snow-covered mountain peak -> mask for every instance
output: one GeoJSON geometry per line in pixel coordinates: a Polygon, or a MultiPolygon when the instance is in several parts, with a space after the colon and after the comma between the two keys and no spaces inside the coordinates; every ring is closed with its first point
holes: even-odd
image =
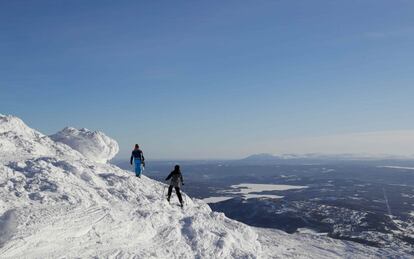
{"type": "MultiPolygon", "coordinates": [[[[261,247],[256,231],[246,225],[226,218],[223,214],[212,212],[208,205],[200,200],[194,200],[184,194],[185,210],[175,205],[175,201],[170,205],[165,198],[165,185],[146,177],[138,178],[132,173],[106,163],[98,163],[85,157],[67,145],[57,142],[46,136],[27,136],[20,134],[0,134],[0,140],[0,187],[0,258],[55,258],[60,257],[105,258],[109,257],[126,258],[201,258],[222,257],[255,258],[257,254],[261,254],[261,247]]],[[[90,144],[97,148],[97,143],[115,144],[102,133],[67,128],[53,137],[62,140],[66,140],[73,146],[78,148],[85,144],[90,144]]],[[[7,132],[15,132],[20,130],[8,126],[7,132]]],[[[16,120],[16,127],[21,128],[22,124],[16,120]]]]}
{"type": "Polygon", "coordinates": [[[78,129],[73,127],[67,126],[60,131],[61,132],[63,132],[69,134],[69,133],[72,134],[76,134],[80,132],[82,132],[86,134],[95,134],[98,132],[90,131],[90,130],[86,128],[82,128],[78,129]]]}
{"type": "Polygon", "coordinates": [[[14,116],[8,115],[4,115],[0,114],[0,134],[4,134],[11,133],[20,136],[35,136],[35,134],[42,135],[29,127],[19,118],[14,116]]]}
{"type": "MultiPolygon", "coordinates": [[[[290,235],[280,231],[253,228],[239,222],[229,219],[222,213],[213,212],[207,204],[200,200],[191,198],[184,194],[185,205],[184,209],[179,208],[173,195],[171,205],[165,199],[166,186],[145,176],[138,178],[133,174],[108,163],[98,163],[70,147],[81,149],[85,145],[92,145],[94,153],[99,147],[99,143],[114,145],[110,138],[99,132],[93,132],[68,128],[54,135],[53,139],[67,141],[71,146],[55,141],[26,126],[21,120],[8,116],[0,116],[0,123],[0,215],[0,258],[247,258],[336,258],[403,257],[398,251],[368,247],[354,243],[307,235],[290,235]]],[[[183,167],[184,178],[186,172],[183,167]]]]}
{"type": "Polygon", "coordinates": [[[89,159],[96,162],[105,163],[111,159],[118,153],[119,149],[118,143],[113,139],[109,137],[102,132],[98,131],[91,131],[85,128],[78,129],[71,127],[65,127],[64,129],[55,134],[49,137],[55,141],[63,143],[78,151],[79,152],[89,159]]]}
{"type": "Polygon", "coordinates": [[[0,115],[0,162],[17,161],[25,160],[31,158],[45,156],[58,156],[63,153],[67,157],[80,158],[84,157],[81,154],[65,145],[54,142],[48,137],[29,127],[20,119],[16,117],[8,115],[0,115]]]}

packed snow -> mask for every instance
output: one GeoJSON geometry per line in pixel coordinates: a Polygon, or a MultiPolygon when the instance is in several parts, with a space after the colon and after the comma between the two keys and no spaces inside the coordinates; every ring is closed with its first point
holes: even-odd
{"type": "Polygon", "coordinates": [[[78,151],[79,152],[89,159],[93,161],[104,163],[108,161],[114,157],[118,153],[119,149],[118,143],[114,140],[104,134],[104,133],[97,131],[92,132],[85,128],[79,129],[80,130],[70,127],[66,127],[61,131],[55,134],[50,136],[52,140],[63,143],[78,151]]]}
{"type": "Polygon", "coordinates": [[[163,196],[166,186],[145,176],[138,178],[131,173],[104,162],[114,155],[117,145],[115,141],[99,137],[93,137],[85,130],[78,131],[67,128],[66,133],[53,135],[53,139],[30,128],[16,117],[0,115],[0,258],[180,258],[334,258],[401,257],[408,256],[398,251],[369,247],[354,243],[325,238],[303,235],[291,235],[275,230],[257,229],[227,218],[224,214],[211,211],[210,207],[202,200],[193,199],[184,194],[185,208],[181,210],[176,200],[169,204],[163,196]],[[95,145],[102,140],[107,146],[95,145]],[[90,149],[82,145],[93,145],[90,149]],[[98,154],[101,147],[104,154],[98,154]],[[99,157],[91,157],[91,153],[99,157]]]}
{"type": "Polygon", "coordinates": [[[12,116],[5,116],[0,114],[0,162],[5,163],[15,161],[24,161],[35,157],[52,156],[60,156],[64,154],[72,159],[78,159],[83,158],[82,154],[63,144],[55,142],[42,134],[28,127],[23,121],[16,117],[12,116]]]}

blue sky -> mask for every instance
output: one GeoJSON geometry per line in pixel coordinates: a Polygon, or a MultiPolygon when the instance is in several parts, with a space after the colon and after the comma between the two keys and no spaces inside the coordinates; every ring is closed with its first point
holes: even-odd
{"type": "MultiPolygon", "coordinates": [[[[317,145],[302,148],[296,140],[368,132],[406,132],[414,129],[414,2],[406,0],[326,1],[44,1],[17,1],[0,1],[0,113],[18,115],[28,124],[46,134],[51,134],[68,125],[103,131],[118,141],[121,147],[120,157],[128,156],[133,143],[140,143],[149,158],[233,158],[259,152],[333,152],[342,153],[340,144],[329,150],[317,145]],[[289,139],[295,140],[295,147],[290,146],[289,139]]],[[[350,152],[369,152],[361,144],[345,149],[350,152]]],[[[386,148],[378,148],[371,152],[387,152],[386,148]]]]}

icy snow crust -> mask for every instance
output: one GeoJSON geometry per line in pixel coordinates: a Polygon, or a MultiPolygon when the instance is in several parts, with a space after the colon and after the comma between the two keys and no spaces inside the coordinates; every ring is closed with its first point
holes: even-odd
{"type": "Polygon", "coordinates": [[[78,151],[79,152],[89,159],[93,161],[104,163],[108,161],[114,157],[118,153],[119,149],[118,143],[101,132],[97,131],[92,132],[87,129],[83,128],[79,130],[71,127],[66,127],[61,131],[55,134],[50,136],[52,140],[63,143],[78,151]]]}
{"type": "Polygon", "coordinates": [[[384,257],[402,255],[390,250],[381,250],[348,242],[344,242],[326,238],[302,235],[290,235],[274,230],[256,229],[227,218],[221,213],[212,212],[205,202],[183,195],[187,205],[183,211],[174,201],[170,206],[162,196],[166,186],[144,176],[140,180],[129,172],[112,165],[89,160],[87,156],[28,127],[18,118],[0,115],[0,258],[72,258],[76,257],[89,258],[282,258],[290,257],[299,258],[332,258],[347,257],[351,258],[384,257]]]}

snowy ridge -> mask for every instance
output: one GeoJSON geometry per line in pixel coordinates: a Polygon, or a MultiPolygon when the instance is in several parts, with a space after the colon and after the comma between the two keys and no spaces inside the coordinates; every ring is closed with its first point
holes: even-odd
{"type": "Polygon", "coordinates": [[[0,114],[0,134],[6,133],[9,132],[14,132],[17,134],[21,136],[25,136],[34,137],[36,133],[33,129],[29,128],[22,120],[16,117],[12,116],[8,116],[0,114]]]}
{"type": "Polygon", "coordinates": [[[55,142],[48,137],[28,127],[23,121],[16,117],[12,116],[0,115],[0,162],[4,162],[29,159],[30,158],[44,156],[58,156],[64,154],[68,157],[79,158],[83,157],[82,155],[69,147],[65,145],[55,142]]]}
{"type": "Polygon", "coordinates": [[[93,161],[104,163],[111,159],[118,153],[119,149],[118,143],[114,140],[104,134],[104,133],[97,131],[92,132],[87,129],[83,128],[79,130],[71,127],[66,127],[61,131],[55,134],[50,136],[52,140],[63,143],[78,151],[82,154],[89,159],[93,161]]]}
{"type": "MultiPolygon", "coordinates": [[[[176,196],[172,197],[172,205],[168,204],[162,196],[166,185],[143,176],[140,180],[130,173],[110,164],[97,162],[64,144],[57,142],[28,127],[18,118],[0,115],[0,258],[72,258],[76,257],[89,258],[282,258],[290,257],[299,258],[338,258],[342,257],[355,258],[404,256],[396,251],[372,248],[353,243],[306,235],[289,235],[277,230],[256,229],[227,218],[221,213],[212,212],[209,206],[202,201],[184,195],[186,205],[184,210],[175,205],[176,196]]],[[[78,143],[89,143],[88,134],[76,134],[78,143]]],[[[78,146],[79,151],[86,150],[78,146]]]]}

